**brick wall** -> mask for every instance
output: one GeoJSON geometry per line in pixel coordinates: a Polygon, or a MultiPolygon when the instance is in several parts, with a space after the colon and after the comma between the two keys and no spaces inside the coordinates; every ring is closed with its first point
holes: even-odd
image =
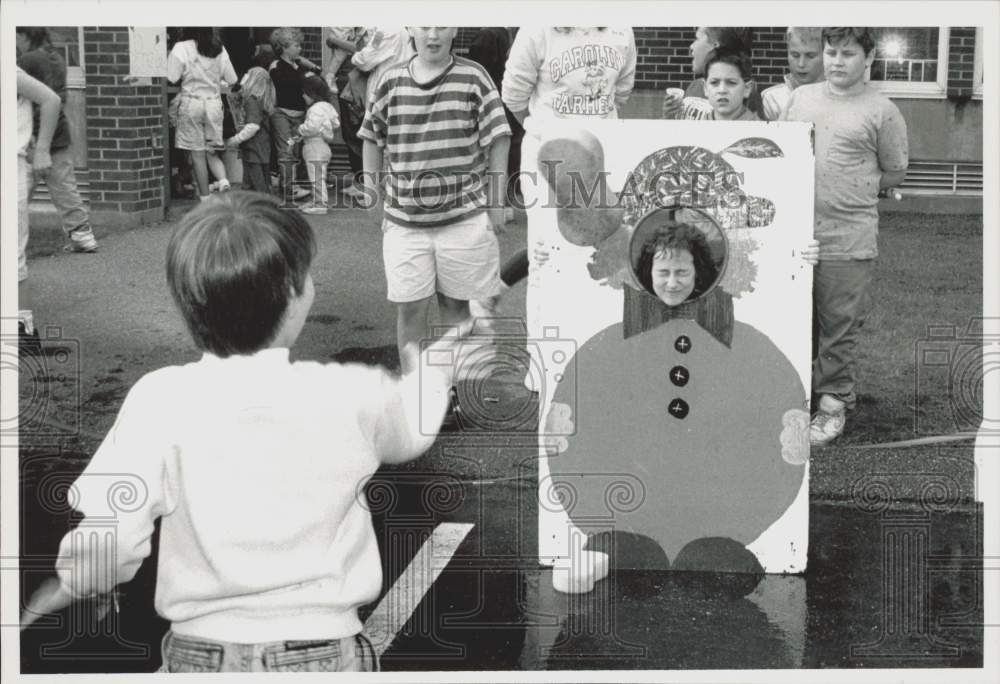
{"type": "Polygon", "coordinates": [[[948,82],[947,94],[949,98],[967,98],[972,97],[974,86],[975,27],[952,27],[950,32],[949,41],[948,82]]]}
{"type": "Polygon", "coordinates": [[[302,56],[319,65],[321,65],[323,41],[321,27],[301,27],[304,38],[302,48],[302,56]]]}
{"type": "MultiPolygon", "coordinates": [[[[694,40],[697,27],[634,27],[637,51],[636,88],[642,90],[662,90],[667,87],[684,87],[692,80],[690,46],[694,40]]],[[[753,44],[752,61],[756,79],[762,89],[782,81],[787,65],[785,41],[785,27],[757,27],[752,32],[753,44]]]]}
{"type": "Polygon", "coordinates": [[[91,208],[102,212],[147,216],[155,220],[157,212],[162,216],[165,185],[163,169],[164,151],[164,84],[160,78],[152,86],[138,86],[126,81],[129,70],[129,39],[127,27],[84,27],[88,163],[91,208]]]}

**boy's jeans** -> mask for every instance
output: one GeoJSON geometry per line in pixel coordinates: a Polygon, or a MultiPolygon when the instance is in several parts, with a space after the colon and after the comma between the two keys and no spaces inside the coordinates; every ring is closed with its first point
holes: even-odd
{"type": "Polygon", "coordinates": [[[212,672],[368,672],[379,671],[378,661],[369,639],[361,634],[340,639],[307,641],[281,641],[246,644],[201,639],[184,636],[168,631],[163,639],[161,647],[163,663],[159,672],[189,673],[212,672]]]}
{"type": "Polygon", "coordinates": [[[63,230],[67,236],[77,229],[85,229],[90,227],[89,214],[78,191],[74,169],[74,161],[69,147],[64,149],[51,151],[52,166],[44,178],[53,204],[60,212],[63,230]]]}
{"type": "Polygon", "coordinates": [[[289,144],[289,139],[298,135],[298,129],[305,119],[305,112],[295,115],[291,115],[280,109],[275,109],[271,116],[272,138],[276,152],[279,174],[279,193],[282,203],[291,203],[293,199],[292,190],[301,149],[301,143],[289,144]]]}
{"type": "Polygon", "coordinates": [[[817,351],[813,363],[812,373],[813,393],[818,396],[829,394],[845,403],[848,410],[853,410],[856,402],[855,385],[856,344],[859,332],[870,309],[870,290],[874,260],[819,261],[813,273],[814,329],[817,339],[817,351]]]}

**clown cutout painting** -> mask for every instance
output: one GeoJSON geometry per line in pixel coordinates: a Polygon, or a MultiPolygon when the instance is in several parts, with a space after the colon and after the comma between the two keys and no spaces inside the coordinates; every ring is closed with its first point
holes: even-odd
{"type": "Polygon", "coordinates": [[[812,240],[813,161],[809,126],[796,123],[617,121],[540,133],[538,157],[540,194],[547,188],[556,230],[540,228],[552,258],[534,272],[527,295],[547,334],[576,343],[569,358],[538,358],[545,379],[540,390],[539,551],[541,562],[554,564],[553,583],[565,591],[586,591],[611,568],[760,574],[804,571],[807,547],[811,267],[802,259],[812,240]]]}

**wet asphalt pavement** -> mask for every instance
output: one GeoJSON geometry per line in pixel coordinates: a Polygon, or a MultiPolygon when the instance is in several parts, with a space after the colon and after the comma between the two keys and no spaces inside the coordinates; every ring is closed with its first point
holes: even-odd
{"type": "MultiPolygon", "coordinates": [[[[388,591],[435,528],[442,523],[473,523],[471,530],[383,656],[384,670],[418,670],[979,667],[983,650],[981,513],[973,502],[972,446],[924,447],[892,451],[862,450],[814,453],[811,469],[809,570],[802,576],[715,575],[661,571],[617,571],[587,595],[567,596],[553,591],[550,570],[538,566],[534,396],[520,384],[516,366],[524,360],[523,341],[513,334],[501,345],[505,366],[470,392],[491,399],[443,433],[427,455],[411,463],[381,470],[367,488],[384,564],[384,591],[388,591]]],[[[72,523],[64,492],[109,428],[129,386],[150,369],[197,359],[165,288],[163,257],[171,222],[102,236],[98,255],[62,254],[58,235],[33,236],[29,278],[20,295],[34,310],[46,353],[22,365],[21,534],[22,593],[29,592],[50,573],[59,540],[72,523]]],[[[384,298],[379,231],[361,211],[343,211],[334,218],[309,217],[319,236],[315,305],[293,355],[298,358],[398,365],[394,341],[394,309],[384,298]]],[[[87,604],[58,614],[21,635],[22,672],[151,672],[159,666],[159,641],[168,626],[154,612],[155,554],[123,589],[119,613],[98,624],[87,604]]],[[[515,323],[523,313],[523,283],[505,299],[499,312],[515,323]]],[[[501,237],[501,255],[511,255],[524,241],[523,217],[501,237]]],[[[645,540],[622,535],[614,540],[615,554],[643,554],[645,540]]]]}

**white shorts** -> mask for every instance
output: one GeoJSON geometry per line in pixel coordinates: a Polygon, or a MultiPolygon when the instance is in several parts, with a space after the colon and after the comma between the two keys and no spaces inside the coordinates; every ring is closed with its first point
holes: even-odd
{"type": "Polygon", "coordinates": [[[179,100],[178,119],[175,137],[175,148],[193,151],[205,151],[223,146],[223,124],[224,112],[221,97],[206,98],[178,95],[179,100]]]}
{"type": "Polygon", "coordinates": [[[419,301],[440,293],[457,300],[479,299],[495,294],[499,289],[499,243],[490,226],[487,212],[445,226],[430,228],[411,228],[402,226],[383,218],[383,256],[388,288],[388,300],[395,303],[405,303],[419,301]]]}

